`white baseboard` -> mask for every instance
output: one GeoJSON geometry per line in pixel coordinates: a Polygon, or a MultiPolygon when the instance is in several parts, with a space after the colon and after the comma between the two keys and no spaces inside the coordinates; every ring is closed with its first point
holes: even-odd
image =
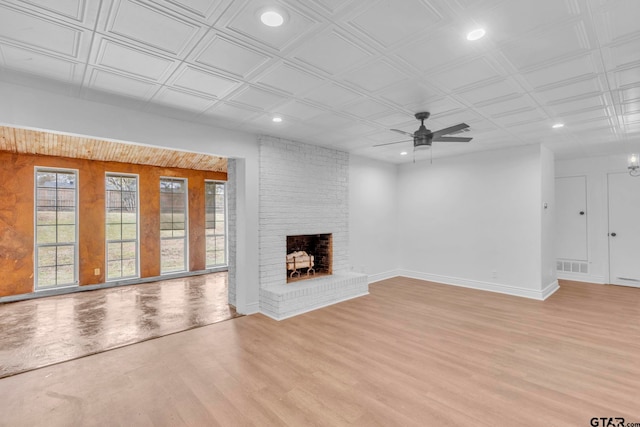
{"type": "Polygon", "coordinates": [[[559,285],[558,280],[554,280],[554,281],[546,286],[542,291],[542,300],[545,300],[554,293],[560,288],[559,285]]]}
{"type": "Polygon", "coordinates": [[[557,290],[551,287],[553,284],[548,285],[544,290],[535,290],[495,283],[478,281],[474,280],[425,273],[406,270],[400,270],[399,275],[406,277],[440,283],[450,285],[475,289],[505,294],[539,300],[543,300],[557,290]],[[545,292],[549,292],[546,296],[545,297],[545,292]]]}
{"type": "Polygon", "coordinates": [[[584,274],[558,271],[557,274],[558,279],[568,280],[575,281],[590,283],[601,284],[606,284],[607,282],[604,276],[597,276],[588,274],[584,274]]]}
{"type": "Polygon", "coordinates": [[[400,270],[393,270],[391,271],[373,274],[368,275],[368,282],[369,284],[388,279],[399,276],[400,274],[400,270]]]}

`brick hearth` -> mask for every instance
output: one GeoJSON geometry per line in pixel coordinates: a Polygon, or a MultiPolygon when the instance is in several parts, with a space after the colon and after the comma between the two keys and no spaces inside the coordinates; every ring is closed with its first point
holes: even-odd
{"type": "Polygon", "coordinates": [[[314,278],[304,281],[263,288],[260,291],[261,309],[262,313],[277,320],[282,320],[286,318],[353,298],[368,294],[368,279],[366,275],[355,273],[343,273],[324,277],[314,278]]]}

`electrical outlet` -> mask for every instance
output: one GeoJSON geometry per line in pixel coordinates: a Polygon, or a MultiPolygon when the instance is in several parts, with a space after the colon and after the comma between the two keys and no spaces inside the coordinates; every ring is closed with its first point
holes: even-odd
{"type": "Polygon", "coordinates": [[[94,270],[94,274],[95,276],[99,276],[100,274],[100,270],[101,272],[100,268],[95,268],[94,270]]]}
{"type": "Polygon", "coordinates": [[[496,278],[498,277],[498,273],[497,270],[492,270],[491,275],[491,277],[495,279],[496,278]]]}

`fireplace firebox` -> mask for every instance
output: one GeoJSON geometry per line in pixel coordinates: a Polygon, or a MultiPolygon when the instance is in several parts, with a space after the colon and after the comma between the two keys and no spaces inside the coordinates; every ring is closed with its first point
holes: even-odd
{"type": "Polygon", "coordinates": [[[332,273],[332,234],[326,234],[298,235],[287,236],[287,257],[286,261],[287,277],[287,282],[295,281],[317,277],[331,275],[332,273]]]}

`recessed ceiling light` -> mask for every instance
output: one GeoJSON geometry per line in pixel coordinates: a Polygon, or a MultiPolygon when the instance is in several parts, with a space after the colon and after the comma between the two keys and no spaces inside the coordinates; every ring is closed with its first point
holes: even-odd
{"type": "Polygon", "coordinates": [[[564,124],[562,123],[557,123],[553,125],[552,128],[556,129],[564,127],[564,124]]]}
{"type": "Polygon", "coordinates": [[[284,21],[283,16],[277,12],[272,10],[268,10],[261,14],[260,18],[263,24],[272,27],[278,27],[282,25],[284,21]]]}
{"type": "Polygon", "coordinates": [[[272,120],[273,122],[278,123],[282,122],[284,120],[280,117],[273,117],[272,120]]]}
{"type": "Polygon", "coordinates": [[[399,154],[403,156],[404,156],[408,154],[406,151],[404,151],[399,154]]]}
{"type": "Polygon", "coordinates": [[[478,40],[479,39],[483,37],[486,33],[486,32],[483,28],[479,28],[472,31],[467,34],[467,40],[472,41],[478,40]]]}

